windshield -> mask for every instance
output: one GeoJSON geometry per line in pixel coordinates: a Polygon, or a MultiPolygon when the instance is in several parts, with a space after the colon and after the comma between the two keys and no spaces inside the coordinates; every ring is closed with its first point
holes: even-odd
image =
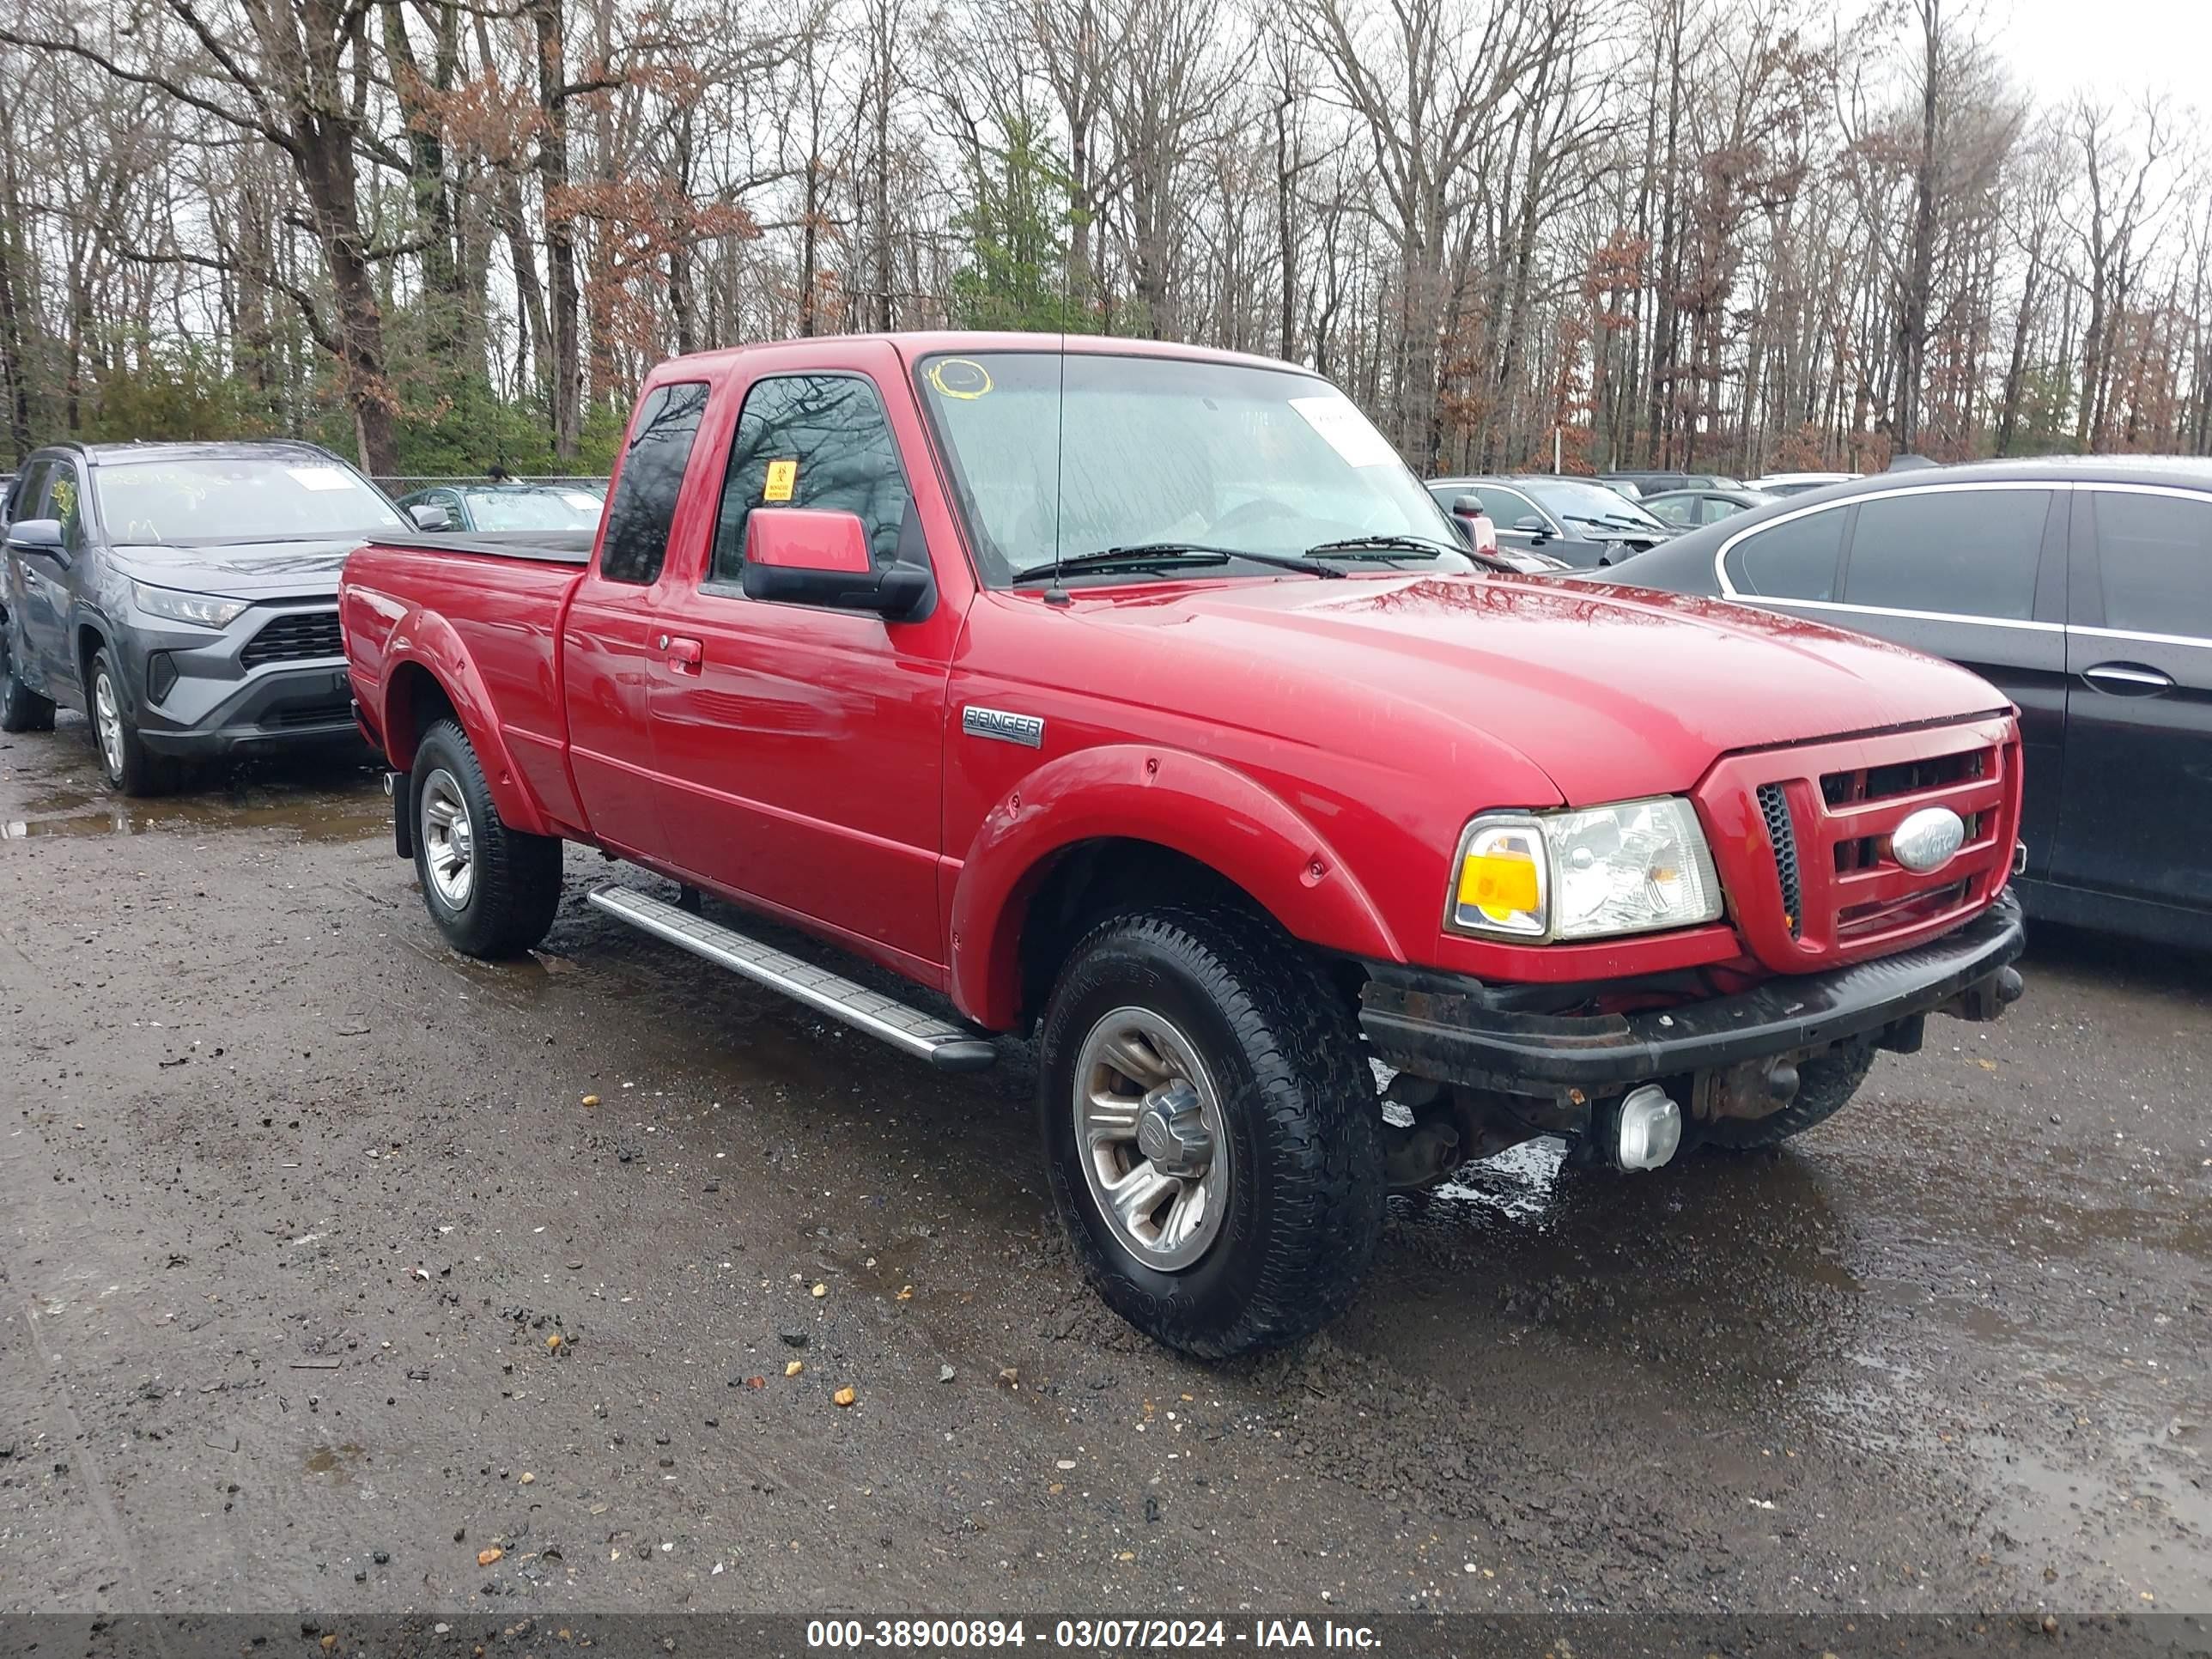
{"type": "Polygon", "coordinates": [[[207,457],[105,462],[94,471],[100,510],[108,536],[118,543],[247,542],[340,538],[409,527],[389,501],[361,476],[342,464],[307,455],[276,457],[207,457]]]}
{"type": "MultiPolygon", "coordinates": [[[[1351,402],[1325,382],[1296,372],[1163,357],[1043,352],[992,352],[923,360],[917,383],[945,453],[987,586],[1000,586],[1055,559],[1161,543],[1196,544],[1226,551],[1300,557],[1325,542],[1370,536],[1412,538],[1444,550],[1463,544],[1422,486],[1351,402]]],[[[1097,580],[1131,580],[1125,572],[1099,574],[1097,580]]],[[[1166,568],[1157,580],[1185,574],[1166,568]]]]}
{"type": "Polygon", "coordinates": [[[1610,523],[1640,528],[1665,528],[1648,512],[1614,489],[1600,484],[1554,477],[1523,477],[1514,482],[1558,518],[1588,522],[1610,523]]]}
{"type": "Polygon", "coordinates": [[[604,504],[599,497],[581,489],[562,488],[526,489],[463,491],[471,522],[480,531],[551,532],[597,529],[604,504]]]}

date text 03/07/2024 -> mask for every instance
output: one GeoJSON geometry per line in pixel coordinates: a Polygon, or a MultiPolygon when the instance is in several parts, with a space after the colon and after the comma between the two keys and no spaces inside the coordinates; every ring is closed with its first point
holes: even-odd
{"type": "Polygon", "coordinates": [[[805,1639],[809,1650],[978,1650],[1025,1647],[1030,1644],[1078,1651],[1212,1648],[1374,1650],[1379,1643],[1372,1626],[1302,1619],[1254,1619],[1241,1626],[1219,1619],[1061,1619],[1054,1621],[992,1619],[810,1620],[805,1639]]]}

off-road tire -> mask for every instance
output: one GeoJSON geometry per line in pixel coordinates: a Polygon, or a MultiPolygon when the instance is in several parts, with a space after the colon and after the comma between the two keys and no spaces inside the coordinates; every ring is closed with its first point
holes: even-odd
{"type": "Polygon", "coordinates": [[[409,778],[406,806],[413,827],[414,859],[427,909],[450,945],[467,956],[492,960],[522,954],[540,943],[552,925],[562,894],[562,843],[560,839],[511,830],[500,817],[473,747],[458,723],[446,719],[433,725],[419,742],[409,778]],[[425,781],[442,770],[459,785],[470,815],[473,848],[471,888],[465,902],[455,908],[444,901],[433,878],[422,822],[422,796],[425,781]]]}
{"type": "Polygon", "coordinates": [[[15,676],[5,625],[0,623],[0,731],[10,733],[52,731],[55,721],[55,703],[31,690],[15,676]]]}
{"type": "Polygon", "coordinates": [[[93,653],[86,682],[86,705],[94,746],[104,775],[110,786],[131,798],[156,797],[174,792],[182,778],[182,765],[176,757],[155,754],[147,748],[137,729],[135,708],[129,690],[108,647],[102,646],[93,653]],[[102,729],[102,718],[99,712],[104,687],[112,703],[118,725],[116,751],[111,756],[102,729]]]}
{"type": "Polygon", "coordinates": [[[1069,954],[1050,996],[1039,1033],[1039,1116],[1054,1199],[1084,1273],[1104,1300],[1131,1325],[1166,1346],[1200,1358],[1218,1358],[1304,1338],[1351,1304],[1370,1263],[1382,1227],[1385,1196],[1379,1100],[1349,1007],[1304,950],[1263,921],[1232,911],[1164,907],[1114,916],[1096,925],[1069,954]],[[1232,1161],[1218,1232],[1199,1260],[1179,1271],[1161,1271],[1138,1261],[1102,1212],[1087,1181],[1073,1111],[1079,1053],[1092,1029],[1112,1010],[1132,1006],[1155,1011],[1188,1035],[1215,1084],[1232,1161]]]}
{"type": "Polygon", "coordinates": [[[1852,1099],[1865,1079],[1876,1055],[1872,1045],[1861,1043],[1844,1047],[1801,1064],[1799,1090],[1789,1106],[1772,1115],[1755,1119],[1723,1118],[1703,1125],[1701,1131],[1702,1144],[1727,1152],[1770,1148],[1827,1120],[1852,1099]]]}

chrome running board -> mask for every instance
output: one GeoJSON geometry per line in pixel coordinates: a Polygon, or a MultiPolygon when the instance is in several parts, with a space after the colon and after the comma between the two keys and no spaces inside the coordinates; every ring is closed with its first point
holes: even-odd
{"type": "Polygon", "coordinates": [[[647,933],[946,1071],[974,1071],[993,1065],[998,1052],[988,1036],[914,1008],[649,894],[618,886],[596,889],[586,895],[592,906],[647,933]]]}

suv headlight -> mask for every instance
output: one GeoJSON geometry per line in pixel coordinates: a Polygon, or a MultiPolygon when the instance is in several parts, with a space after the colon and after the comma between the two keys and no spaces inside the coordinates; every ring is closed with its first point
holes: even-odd
{"type": "Polygon", "coordinates": [[[160,618],[214,629],[224,627],[248,609],[248,602],[162,588],[134,580],[131,585],[134,600],[139,609],[160,618]]]}
{"type": "Polygon", "coordinates": [[[1661,797],[1592,809],[1540,814],[1492,814],[1475,818],[1464,832],[1453,864],[1454,886],[1444,920],[1447,930],[1474,936],[1535,942],[1585,939],[1673,928],[1713,921],[1723,914],[1720,885],[1705,837],[1689,801],[1661,797]]]}

